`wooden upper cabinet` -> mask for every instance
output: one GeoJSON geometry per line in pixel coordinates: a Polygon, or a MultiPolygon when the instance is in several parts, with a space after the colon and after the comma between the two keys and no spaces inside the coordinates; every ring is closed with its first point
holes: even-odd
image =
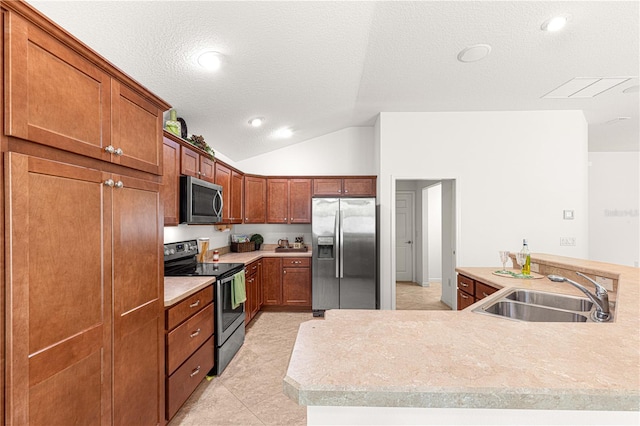
{"type": "Polygon", "coordinates": [[[345,177],[343,178],[314,178],[313,196],[355,197],[376,197],[376,177],[345,177]]]}
{"type": "Polygon", "coordinates": [[[131,168],[155,174],[162,174],[162,112],[158,107],[144,99],[138,94],[117,81],[112,81],[112,140],[110,146],[104,148],[109,151],[114,151],[110,161],[131,168]]]}
{"type": "Polygon", "coordinates": [[[5,114],[5,133],[14,136],[79,154],[108,161],[112,156],[103,149],[111,143],[111,80],[110,76],[69,48],[14,12],[7,12],[8,26],[5,30],[6,61],[5,114]]]}
{"type": "Polygon", "coordinates": [[[301,179],[269,178],[267,194],[268,210],[267,223],[311,223],[311,179],[301,179]]]}
{"type": "Polygon", "coordinates": [[[164,207],[164,226],[174,226],[179,224],[180,193],[179,186],[180,169],[181,165],[180,148],[180,144],[166,137],[163,140],[163,183],[160,190],[161,199],[164,207]]]}
{"type": "Polygon", "coordinates": [[[336,178],[314,178],[313,183],[313,196],[342,196],[342,179],[336,178]]]}
{"type": "Polygon", "coordinates": [[[343,188],[342,192],[343,196],[348,197],[354,196],[353,197],[365,196],[376,197],[376,178],[357,178],[343,178],[343,188]]]}
{"type": "Polygon", "coordinates": [[[215,162],[208,157],[200,154],[198,152],[183,145],[181,148],[181,174],[194,177],[213,183],[215,183],[215,162]]]}
{"type": "Polygon", "coordinates": [[[230,223],[238,224],[243,222],[243,203],[244,205],[243,195],[244,183],[243,174],[233,170],[231,172],[231,185],[230,192],[231,190],[230,203],[230,223]]]}
{"type": "Polygon", "coordinates": [[[311,206],[312,190],[311,179],[289,179],[289,223],[311,223],[311,206]]]}
{"type": "Polygon", "coordinates": [[[244,223],[266,223],[266,195],[267,191],[266,186],[266,179],[262,177],[250,176],[244,176],[244,223]]]}
{"type": "Polygon", "coordinates": [[[267,178],[267,223],[288,223],[289,213],[288,209],[289,193],[289,179],[267,178]]]}
{"type": "Polygon", "coordinates": [[[221,162],[215,162],[215,183],[223,187],[223,214],[222,223],[242,223],[243,215],[243,182],[244,184],[243,174],[236,171],[221,162]]]}

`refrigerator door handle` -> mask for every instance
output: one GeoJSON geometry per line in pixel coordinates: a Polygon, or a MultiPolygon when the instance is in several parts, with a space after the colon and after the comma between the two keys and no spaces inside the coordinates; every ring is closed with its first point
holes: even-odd
{"type": "MultiPolygon", "coordinates": [[[[340,252],[340,249],[338,245],[339,227],[339,221],[338,217],[339,213],[340,212],[336,211],[334,221],[334,237],[335,241],[334,242],[334,247],[340,252]]],[[[339,253],[338,253],[336,253],[334,257],[335,259],[335,267],[336,269],[335,273],[335,277],[338,278],[340,277],[339,260],[339,253]]]]}
{"type": "Polygon", "coordinates": [[[340,234],[339,245],[340,267],[340,271],[339,278],[343,278],[344,268],[344,250],[343,219],[343,213],[341,210],[339,214],[340,221],[339,226],[340,234]]]}

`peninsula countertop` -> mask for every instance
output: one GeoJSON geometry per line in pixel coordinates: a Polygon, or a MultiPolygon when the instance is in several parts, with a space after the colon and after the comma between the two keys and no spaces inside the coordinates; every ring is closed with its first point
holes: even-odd
{"type": "MultiPolygon", "coordinates": [[[[498,297],[508,290],[502,290],[462,311],[375,311],[327,310],[325,319],[306,322],[301,325],[284,382],[284,392],[299,405],[319,406],[466,408],[481,408],[632,411],[640,409],[640,280],[638,268],[590,262],[596,268],[611,271],[619,276],[615,321],[611,323],[538,323],[513,321],[470,312],[479,304],[498,297]]],[[[525,280],[499,277],[490,273],[497,268],[457,268],[458,271],[499,287],[521,287],[573,294],[577,291],[570,285],[554,283],[547,279],[525,280]]],[[[585,261],[574,260],[582,267],[585,261]]]]}

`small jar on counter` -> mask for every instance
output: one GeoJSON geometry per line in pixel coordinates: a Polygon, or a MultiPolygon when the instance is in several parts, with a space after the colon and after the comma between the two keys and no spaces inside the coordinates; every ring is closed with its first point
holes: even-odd
{"type": "Polygon", "coordinates": [[[213,259],[212,257],[213,262],[218,262],[219,260],[219,252],[218,250],[214,250],[213,253],[213,259]]]}

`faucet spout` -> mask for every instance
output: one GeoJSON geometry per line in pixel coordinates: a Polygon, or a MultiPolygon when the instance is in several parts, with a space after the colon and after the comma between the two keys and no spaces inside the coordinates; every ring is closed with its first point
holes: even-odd
{"type": "Polygon", "coordinates": [[[595,319],[598,321],[605,322],[609,320],[611,316],[609,305],[608,294],[607,290],[603,286],[592,279],[577,271],[576,274],[586,279],[594,285],[596,289],[595,295],[582,285],[576,282],[561,276],[555,275],[548,275],[548,277],[551,281],[558,282],[566,282],[574,286],[586,295],[596,306],[595,319]]]}

